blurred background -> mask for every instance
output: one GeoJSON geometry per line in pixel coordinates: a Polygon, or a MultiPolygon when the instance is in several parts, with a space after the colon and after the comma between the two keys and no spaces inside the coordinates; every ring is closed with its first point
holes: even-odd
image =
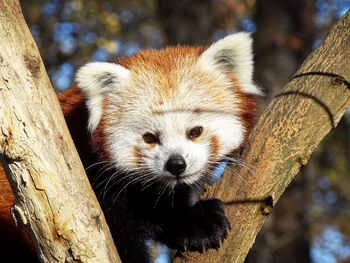
{"type": "MultiPolygon", "coordinates": [[[[138,50],[148,48],[159,48],[169,45],[185,44],[192,45],[206,45],[231,33],[242,30],[252,32],[254,37],[255,71],[255,79],[268,95],[260,100],[262,110],[278,91],[291,77],[310,52],[318,46],[336,20],[340,18],[350,7],[350,0],[176,0],[121,0],[117,1],[89,0],[22,0],[21,4],[26,21],[37,44],[54,88],[58,92],[71,86],[76,69],[89,61],[107,61],[120,56],[130,55],[138,50]]],[[[313,154],[310,162],[297,176],[285,192],[259,234],[257,240],[246,261],[248,263],[284,263],[323,262],[327,263],[350,262],[350,113],[349,109],[336,129],[329,134],[313,154]]]]}

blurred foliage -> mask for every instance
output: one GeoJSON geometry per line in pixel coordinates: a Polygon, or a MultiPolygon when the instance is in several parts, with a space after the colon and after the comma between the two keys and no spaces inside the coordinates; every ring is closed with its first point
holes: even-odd
{"type": "MultiPolygon", "coordinates": [[[[273,30],[261,32],[263,21],[254,21],[257,10],[267,3],[262,0],[146,0],[111,1],[101,0],[21,0],[21,4],[26,21],[40,51],[50,78],[56,90],[61,90],[70,86],[76,69],[91,60],[100,61],[111,60],[115,57],[129,55],[140,49],[149,48],[160,48],[168,44],[206,44],[238,30],[257,32],[256,36],[265,36],[263,43],[256,42],[257,65],[262,64],[257,75],[266,76],[274,81],[276,77],[276,68],[288,69],[292,72],[297,68],[284,60],[279,60],[270,55],[268,63],[262,62],[263,55],[275,50],[277,45],[283,46],[280,52],[298,52],[301,62],[309,51],[303,50],[305,41],[303,34],[285,36],[282,40],[273,30]],[[269,49],[264,49],[267,40],[276,38],[275,43],[269,43],[269,49]]],[[[350,262],[350,118],[348,113],[335,130],[331,132],[313,155],[306,171],[307,185],[304,197],[308,210],[307,214],[308,228],[304,231],[311,234],[311,257],[313,262],[350,262]]],[[[316,0],[314,20],[317,27],[311,40],[313,48],[317,47],[335,20],[342,16],[350,8],[350,0],[316,0]]],[[[300,17],[301,11],[292,0],[285,1],[290,5],[289,11],[300,17]]],[[[267,91],[271,85],[261,81],[267,91]]],[[[289,72],[282,82],[288,82],[289,72]]],[[[275,28],[280,31],[278,23],[275,28]]],[[[281,23],[285,22],[282,16],[281,23]]]]}
{"type": "Polygon", "coordinates": [[[47,1],[25,0],[21,4],[24,15],[41,53],[48,72],[56,89],[66,89],[70,84],[73,73],[78,67],[90,60],[102,61],[109,60],[118,55],[122,56],[131,54],[141,48],[158,47],[163,45],[161,32],[155,20],[155,6],[153,0],[145,1],[138,0],[120,1],[64,0],[51,0],[47,1]]]}
{"type": "Polygon", "coordinates": [[[314,246],[311,252],[317,258],[320,254],[328,258],[328,262],[350,262],[350,114],[346,114],[339,124],[337,128],[328,135],[320,146],[314,153],[309,163],[309,174],[311,183],[310,185],[311,201],[309,204],[309,212],[310,230],[311,234],[314,238],[314,246]]]}

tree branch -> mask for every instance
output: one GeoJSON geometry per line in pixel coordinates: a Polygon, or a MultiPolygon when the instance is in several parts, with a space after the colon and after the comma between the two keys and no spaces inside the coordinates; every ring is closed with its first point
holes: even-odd
{"type": "Polygon", "coordinates": [[[350,105],[350,89],[348,81],[350,80],[350,10],[341,20],[337,22],[320,46],[307,58],[294,77],[273,100],[260,118],[249,139],[242,156],[242,162],[247,165],[226,169],[223,178],[209,190],[206,197],[216,197],[226,203],[226,214],[230,221],[232,230],[219,251],[210,250],[203,254],[195,253],[185,253],[183,258],[178,257],[173,261],[177,263],[184,262],[188,263],[193,262],[209,263],[216,262],[243,262],[249,250],[253,244],[256,236],[270,211],[301,167],[307,163],[311,154],[326,134],[335,128],[346,110],[350,105]]]}
{"type": "Polygon", "coordinates": [[[18,0],[0,0],[0,137],[0,159],[15,196],[13,211],[18,223],[22,224],[33,241],[41,262],[120,262],[118,255],[101,210],[88,181],[64,120],[56,95],[51,86],[37,48],[23,18],[18,0]]]}

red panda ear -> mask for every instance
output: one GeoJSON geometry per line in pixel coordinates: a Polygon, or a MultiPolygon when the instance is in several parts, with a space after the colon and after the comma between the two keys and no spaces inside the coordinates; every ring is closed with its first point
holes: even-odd
{"type": "Polygon", "coordinates": [[[89,119],[88,128],[91,133],[97,126],[101,118],[102,112],[102,104],[104,97],[107,92],[115,92],[119,90],[127,83],[129,79],[130,71],[120,65],[114,63],[100,62],[93,62],[87,64],[79,69],[76,75],[75,79],[79,87],[82,91],[84,95],[86,102],[87,107],[89,111],[89,119]]]}
{"type": "Polygon", "coordinates": [[[252,81],[253,69],[252,40],[249,33],[243,32],[230,35],[214,43],[199,56],[199,64],[207,70],[218,70],[237,79],[244,92],[258,95],[262,95],[261,91],[252,81]]]}

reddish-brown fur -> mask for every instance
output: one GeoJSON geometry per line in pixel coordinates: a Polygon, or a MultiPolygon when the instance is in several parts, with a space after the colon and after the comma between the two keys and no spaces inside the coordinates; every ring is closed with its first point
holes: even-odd
{"type": "Polygon", "coordinates": [[[206,49],[202,47],[187,47],[180,46],[174,47],[166,48],[162,50],[144,50],[135,54],[131,56],[122,58],[114,61],[127,68],[133,67],[134,68],[147,68],[152,69],[157,72],[164,73],[169,73],[172,69],[173,64],[171,62],[179,58],[183,58],[187,56],[191,56],[195,59],[206,49]]]}
{"type": "Polygon", "coordinates": [[[244,141],[243,139],[242,145],[244,145],[251,130],[255,117],[257,113],[257,103],[254,97],[254,95],[242,92],[242,88],[238,85],[238,81],[235,77],[230,77],[232,82],[235,87],[235,91],[237,94],[237,96],[240,100],[238,104],[239,112],[243,124],[245,128],[244,141]]]}
{"type": "Polygon", "coordinates": [[[140,150],[135,146],[134,145],[133,152],[133,156],[135,159],[134,161],[135,163],[138,167],[142,167],[142,162],[140,150]]]}
{"type": "Polygon", "coordinates": [[[150,105],[155,108],[151,110],[157,111],[157,107],[163,104],[164,99],[174,96],[173,92],[177,85],[178,81],[178,77],[177,73],[178,69],[174,70],[175,64],[180,63],[182,67],[187,67],[187,64],[197,61],[199,55],[204,51],[204,47],[188,47],[178,46],[176,47],[170,47],[160,50],[144,50],[131,56],[122,58],[115,61],[117,63],[137,74],[146,70],[152,74],[153,72],[157,76],[153,81],[157,82],[159,89],[155,96],[150,105]]]}
{"type": "Polygon", "coordinates": [[[255,100],[253,95],[244,93],[238,91],[239,96],[240,100],[239,106],[241,117],[242,122],[245,128],[244,139],[242,143],[242,145],[244,145],[247,139],[253,125],[255,117],[257,113],[257,103],[255,100]]]}
{"type": "Polygon", "coordinates": [[[211,156],[217,156],[217,155],[219,151],[219,142],[216,136],[212,136],[210,139],[210,144],[211,156]]]}
{"type": "Polygon", "coordinates": [[[219,151],[219,146],[220,148],[218,139],[214,134],[210,139],[210,154],[209,163],[215,163],[217,161],[215,157],[215,155],[216,157],[219,151]]]}

